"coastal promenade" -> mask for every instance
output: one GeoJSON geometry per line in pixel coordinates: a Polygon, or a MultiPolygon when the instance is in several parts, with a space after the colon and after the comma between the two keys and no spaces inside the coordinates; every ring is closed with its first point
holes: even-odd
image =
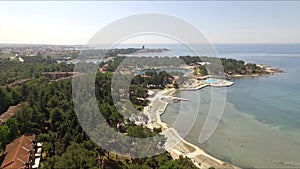
{"type": "Polygon", "coordinates": [[[215,81],[213,82],[207,82],[195,81],[190,85],[182,87],[178,90],[183,91],[185,91],[198,90],[209,86],[214,87],[228,87],[233,85],[235,83],[233,82],[221,79],[215,79],[215,81]]]}
{"type": "Polygon", "coordinates": [[[153,98],[149,98],[150,104],[144,108],[144,112],[148,117],[150,119],[147,124],[147,127],[151,129],[161,127],[162,129],[162,134],[166,136],[165,150],[169,152],[173,159],[177,159],[181,156],[190,158],[197,168],[206,169],[210,167],[219,168],[238,169],[238,167],[228,163],[222,161],[208,154],[200,148],[188,142],[181,137],[174,128],[167,124],[161,121],[161,116],[165,111],[168,105],[168,103],[164,101],[164,99],[173,98],[171,97],[176,91],[176,89],[166,89],[159,91],[153,98]]]}

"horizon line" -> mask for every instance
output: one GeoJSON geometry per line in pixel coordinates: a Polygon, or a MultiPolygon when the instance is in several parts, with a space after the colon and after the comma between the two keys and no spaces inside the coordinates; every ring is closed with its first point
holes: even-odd
{"type": "MultiPolygon", "coordinates": [[[[225,45],[229,44],[238,45],[245,45],[250,44],[248,45],[255,44],[275,44],[273,45],[280,44],[287,44],[285,45],[292,44],[290,45],[296,44],[300,44],[300,42],[259,42],[255,43],[251,42],[222,42],[220,43],[210,43],[213,45],[225,45]]],[[[85,46],[94,45],[92,44],[65,44],[45,43],[0,43],[0,45],[35,45],[44,46],[42,45],[49,46],[85,46]]],[[[175,45],[180,43],[123,43],[120,45],[175,45]]],[[[187,43],[187,45],[196,45],[203,44],[205,43],[187,43]]],[[[109,45],[107,44],[98,44],[101,45],[109,45]]]]}

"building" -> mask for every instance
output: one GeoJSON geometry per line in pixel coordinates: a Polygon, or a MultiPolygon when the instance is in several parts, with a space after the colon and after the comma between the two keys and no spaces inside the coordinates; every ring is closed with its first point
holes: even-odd
{"type": "Polygon", "coordinates": [[[210,65],[212,63],[208,62],[196,62],[197,65],[205,66],[206,65],[210,65]]]}
{"type": "Polygon", "coordinates": [[[29,169],[34,168],[32,167],[38,168],[41,156],[41,143],[36,144],[36,138],[35,134],[25,134],[20,137],[16,139],[11,143],[7,145],[6,144],[5,153],[6,154],[4,160],[1,165],[0,169],[29,169]]]}
{"type": "Polygon", "coordinates": [[[2,125],[10,118],[15,115],[15,114],[20,106],[20,104],[19,104],[15,106],[10,106],[6,112],[0,115],[0,125],[2,125]]]}

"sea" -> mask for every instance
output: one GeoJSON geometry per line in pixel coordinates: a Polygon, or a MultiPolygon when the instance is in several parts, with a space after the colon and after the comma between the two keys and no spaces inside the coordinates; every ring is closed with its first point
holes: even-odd
{"type": "MultiPolygon", "coordinates": [[[[247,77],[232,79],[234,85],[225,89],[214,89],[210,87],[195,91],[181,91],[174,95],[190,100],[176,103],[170,102],[166,111],[162,116],[162,120],[176,128],[186,140],[200,147],[210,154],[218,158],[244,168],[300,168],[300,44],[218,44],[214,46],[219,57],[232,58],[242,60],[248,62],[268,65],[285,71],[285,73],[256,77],[247,77]],[[222,119],[217,128],[205,143],[199,143],[199,136],[205,120],[209,111],[212,107],[221,105],[213,105],[212,99],[212,91],[220,90],[225,91],[226,97],[222,119]],[[193,124],[187,131],[185,126],[193,124]],[[197,115],[194,121],[195,114],[197,115]]],[[[179,55],[189,52],[178,48],[176,52],[176,45],[165,46],[179,55]]]]}
{"type": "MultiPolygon", "coordinates": [[[[165,53],[158,54],[156,53],[149,54],[153,56],[163,56],[172,55],[176,57],[187,55],[214,56],[221,58],[232,58],[245,61],[247,63],[252,63],[268,65],[285,71],[285,73],[255,77],[231,78],[235,85],[224,88],[216,88],[208,87],[194,91],[181,91],[174,95],[189,100],[176,103],[170,102],[165,112],[162,116],[162,121],[167,123],[174,127],[184,139],[198,146],[203,149],[208,153],[222,160],[243,168],[300,168],[300,44],[229,44],[201,45],[194,44],[189,46],[180,44],[142,44],[147,48],[165,48],[170,50],[165,53]],[[213,133],[205,142],[199,141],[200,134],[210,110],[215,110],[222,111],[220,121],[213,133]],[[221,93],[224,104],[213,101],[219,97],[215,93],[221,93]],[[220,106],[223,109],[213,109],[220,106]]],[[[141,47],[141,45],[133,45],[132,44],[122,47],[141,47]]],[[[142,53],[143,56],[147,54],[142,53]]]]}

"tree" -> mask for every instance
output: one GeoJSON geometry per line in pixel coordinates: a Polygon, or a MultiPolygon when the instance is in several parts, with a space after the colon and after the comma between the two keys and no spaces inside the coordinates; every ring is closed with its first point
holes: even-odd
{"type": "Polygon", "coordinates": [[[8,95],[5,89],[2,89],[0,86],[0,101],[1,99],[0,106],[0,114],[1,114],[6,111],[9,106],[10,102],[9,97],[8,99],[8,95]]]}
{"type": "Polygon", "coordinates": [[[7,125],[10,130],[10,140],[12,140],[18,137],[19,135],[18,123],[16,119],[12,117],[13,118],[8,119],[5,124],[6,125],[7,125]]]}
{"type": "Polygon", "coordinates": [[[146,165],[131,164],[126,165],[124,168],[127,169],[152,169],[152,168],[146,165]]]}
{"type": "Polygon", "coordinates": [[[97,157],[97,153],[94,151],[90,151],[82,147],[83,146],[76,143],[72,143],[67,149],[65,153],[63,153],[61,157],[58,157],[56,162],[55,163],[54,168],[59,168],[72,169],[76,168],[77,169],[84,169],[89,168],[94,169],[98,168],[97,157]]]}
{"type": "Polygon", "coordinates": [[[173,160],[171,160],[167,162],[162,166],[158,169],[168,169],[172,168],[181,169],[197,169],[197,168],[191,161],[188,157],[184,157],[180,156],[179,159],[173,160]]]}
{"type": "Polygon", "coordinates": [[[48,157],[52,157],[54,156],[56,151],[55,150],[56,146],[55,148],[55,143],[58,138],[58,134],[55,132],[48,132],[50,133],[45,134],[47,133],[40,134],[37,139],[38,142],[42,142],[44,143],[43,145],[43,149],[46,153],[47,158],[48,157]]]}
{"type": "Polygon", "coordinates": [[[174,88],[178,89],[179,88],[179,84],[175,81],[173,85],[174,87],[174,88]]]}
{"type": "Polygon", "coordinates": [[[203,65],[201,65],[197,68],[199,69],[199,73],[202,75],[207,75],[208,73],[206,67],[203,65]]]}
{"type": "Polygon", "coordinates": [[[5,148],[6,144],[8,144],[11,140],[12,139],[11,136],[11,132],[8,126],[7,125],[3,125],[1,126],[0,127],[0,148],[3,149],[5,148]]]}
{"type": "Polygon", "coordinates": [[[31,133],[37,132],[40,130],[39,125],[40,125],[39,120],[40,120],[37,116],[36,117],[37,113],[34,113],[34,109],[29,105],[24,103],[19,107],[21,107],[17,112],[15,116],[16,119],[19,127],[20,134],[31,133]]]}
{"type": "Polygon", "coordinates": [[[139,138],[143,138],[150,137],[152,133],[142,126],[131,126],[129,127],[127,132],[128,136],[133,137],[139,138]]]}
{"type": "Polygon", "coordinates": [[[58,127],[59,127],[62,120],[63,120],[62,117],[62,113],[61,109],[60,109],[57,107],[53,108],[55,109],[50,110],[50,117],[49,122],[51,126],[51,129],[55,131],[57,131],[58,127]]]}

